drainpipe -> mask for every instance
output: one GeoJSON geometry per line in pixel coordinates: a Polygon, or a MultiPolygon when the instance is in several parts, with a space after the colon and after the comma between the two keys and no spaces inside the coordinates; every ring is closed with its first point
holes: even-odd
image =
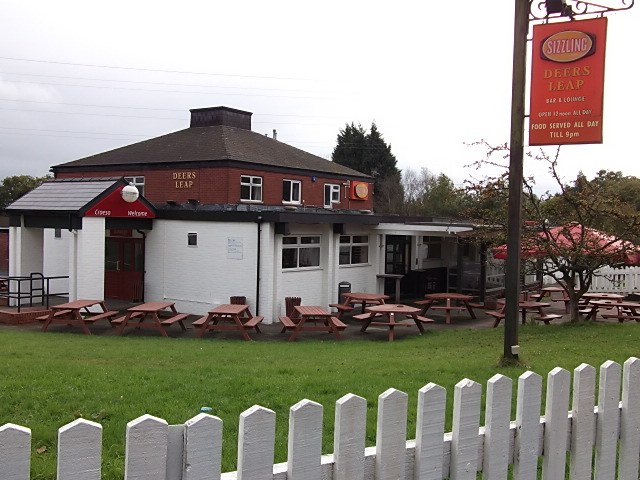
{"type": "Polygon", "coordinates": [[[261,225],[263,220],[262,216],[258,216],[256,220],[257,226],[257,259],[256,266],[257,264],[256,277],[256,315],[259,315],[260,295],[260,271],[261,249],[261,225]]]}

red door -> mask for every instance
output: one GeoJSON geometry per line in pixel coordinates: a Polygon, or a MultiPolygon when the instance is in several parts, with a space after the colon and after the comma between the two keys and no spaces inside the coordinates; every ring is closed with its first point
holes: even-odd
{"type": "Polygon", "coordinates": [[[105,298],[135,301],[142,301],[143,297],[144,246],[143,239],[137,238],[117,238],[107,237],[105,247],[105,298]]]}

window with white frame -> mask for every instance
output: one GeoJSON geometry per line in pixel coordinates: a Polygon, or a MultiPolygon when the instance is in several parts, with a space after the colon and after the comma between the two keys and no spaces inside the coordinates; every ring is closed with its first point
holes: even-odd
{"type": "Polygon", "coordinates": [[[297,180],[289,180],[285,179],[283,182],[283,203],[290,204],[301,204],[301,182],[297,180]]]}
{"type": "Polygon", "coordinates": [[[368,263],[368,258],[369,238],[365,235],[340,235],[339,260],[339,265],[346,265],[363,264],[368,263]]]}
{"type": "Polygon", "coordinates": [[[294,236],[284,236],[282,248],[282,269],[292,269],[312,267],[316,267],[320,266],[320,236],[311,236],[298,235],[294,236]]]}
{"type": "Polygon", "coordinates": [[[240,197],[242,201],[262,202],[262,177],[257,176],[241,175],[241,188],[240,197]]]}
{"type": "Polygon", "coordinates": [[[124,179],[131,184],[135,186],[138,190],[140,196],[144,195],[145,176],[125,176],[124,179]]]}
{"type": "Polygon", "coordinates": [[[340,203],[340,185],[334,184],[325,184],[324,193],[324,208],[332,208],[332,203],[340,203]]]}

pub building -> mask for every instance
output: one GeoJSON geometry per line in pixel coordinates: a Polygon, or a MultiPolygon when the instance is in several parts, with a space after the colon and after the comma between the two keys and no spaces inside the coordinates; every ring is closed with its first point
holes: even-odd
{"type": "Polygon", "coordinates": [[[285,144],[251,129],[251,113],[226,107],[192,109],[190,128],[52,167],[53,177],[6,208],[10,221],[9,276],[26,276],[39,271],[46,277],[69,277],[57,280],[56,291],[68,293],[70,299],[118,299],[131,302],[174,301],[179,311],[200,315],[233,296],[245,296],[252,310],[265,317],[267,324],[283,314],[285,296],[301,297],[304,304],[325,306],[338,301],[340,291],[383,292],[394,297],[398,280],[402,299],[422,297],[427,292],[456,291],[478,295],[481,283],[477,247],[460,239],[457,234],[472,230],[472,224],[443,219],[376,215],[373,211],[373,177],[285,144]]]}

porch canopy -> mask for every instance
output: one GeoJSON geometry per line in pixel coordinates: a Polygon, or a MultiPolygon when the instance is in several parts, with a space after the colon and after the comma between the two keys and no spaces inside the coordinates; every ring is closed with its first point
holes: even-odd
{"type": "MultiPolygon", "coordinates": [[[[633,244],[595,229],[583,226],[578,223],[571,223],[566,225],[553,228],[539,232],[537,238],[533,239],[523,238],[521,254],[522,258],[544,258],[552,255],[565,256],[569,251],[601,257],[611,257],[615,261],[628,265],[632,265],[640,262],[640,250],[633,244]]],[[[492,248],[493,257],[497,259],[507,259],[507,244],[492,248]]]]}

